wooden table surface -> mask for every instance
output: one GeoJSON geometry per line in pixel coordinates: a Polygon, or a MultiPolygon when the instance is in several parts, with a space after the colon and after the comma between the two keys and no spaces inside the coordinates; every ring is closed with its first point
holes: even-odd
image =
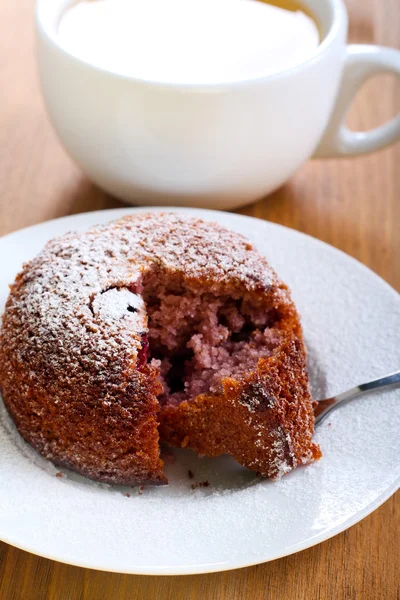
{"type": "MultiPolygon", "coordinates": [[[[0,543],[0,600],[75,600],[164,599],[179,600],[315,600],[400,600],[399,564],[400,497],[398,493],[371,515],[347,531],[309,550],[268,564],[219,574],[178,577],[154,577],[117,575],[69,566],[43,559],[0,543]]],[[[106,195],[87,181],[64,153],[48,123],[39,94],[34,62],[32,24],[33,0],[0,0],[0,235],[34,223],[73,213],[122,206],[120,202],[106,195]]],[[[400,144],[378,154],[353,160],[310,162],[283,188],[270,197],[244,209],[240,212],[286,225],[315,236],[347,252],[367,265],[400,291],[400,144]]],[[[400,0],[348,0],[351,22],[350,41],[384,44],[400,48],[400,0]]],[[[400,106],[399,86],[387,75],[368,84],[355,103],[350,119],[352,125],[359,129],[367,129],[394,115],[400,106]]]]}

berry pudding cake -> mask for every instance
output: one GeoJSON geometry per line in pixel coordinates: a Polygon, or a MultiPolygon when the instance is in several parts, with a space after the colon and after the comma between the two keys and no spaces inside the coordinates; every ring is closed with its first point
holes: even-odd
{"type": "Polygon", "coordinates": [[[314,418],[299,316],[287,288],[264,259],[244,237],[215,224],[170,213],[133,215],[83,233],[71,233],[49,242],[41,253],[24,267],[11,287],[0,334],[0,385],[4,402],[22,437],[47,459],[95,480],[113,484],[166,484],[158,442],[190,449],[211,457],[229,453],[242,465],[266,477],[277,478],[297,466],[319,459],[320,449],[313,441],[314,418]]]}

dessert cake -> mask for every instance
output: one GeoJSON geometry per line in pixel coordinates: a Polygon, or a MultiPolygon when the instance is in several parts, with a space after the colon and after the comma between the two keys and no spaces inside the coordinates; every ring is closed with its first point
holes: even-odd
{"type": "Polygon", "coordinates": [[[261,255],[242,236],[215,224],[170,213],[133,215],[83,233],[71,233],[49,242],[40,254],[25,266],[11,287],[0,335],[0,385],[4,402],[22,437],[47,459],[101,482],[136,485],[166,483],[159,447],[160,440],[174,446],[188,447],[205,456],[232,455],[239,463],[265,477],[278,477],[299,465],[319,458],[320,448],[312,441],[314,421],[300,321],[288,290],[261,255]]]}

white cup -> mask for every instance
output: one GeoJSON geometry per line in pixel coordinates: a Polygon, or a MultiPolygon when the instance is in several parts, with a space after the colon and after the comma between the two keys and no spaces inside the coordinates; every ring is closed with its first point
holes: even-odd
{"type": "Polygon", "coordinates": [[[260,78],[220,84],[168,84],[120,75],[89,64],[70,54],[61,46],[57,34],[58,19],[72,0],[37,0],[36,15],[38,60],[42,90],[51,120],[67,151],[93,181],[105,190],[129,203],[182,205],[232,209],[263,197],[283,184],[310,157],[348,157],[378,150],[400,138],[400,115],[382,126],[367,132],[351,132],[343,123],[356,92],[368,78],[380,73],[393,73],[400,77],[400,51],[369,45],[346,45],[348,19],[342,0],[303,0],[322,26],[323,40],[310,59],[296,67],[260,78]]]}

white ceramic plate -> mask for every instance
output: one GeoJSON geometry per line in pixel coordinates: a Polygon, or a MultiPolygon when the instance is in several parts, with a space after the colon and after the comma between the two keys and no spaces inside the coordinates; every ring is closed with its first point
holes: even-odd
{"type": "MultiPolygon", "coordinates": [[[[344,530],[374,510],[398,488],[400,477],[399,451],[400,389],[360,399],[340,409],[321,425],[316,436],[324,455],[318,463],[295,471],[277,481],[261,481],[228,458],[200,459],[189,451],[177,451],[178,461],[166,467],[171,485],[163,488],[146,488],[140,496],[137,489],[113,488],[97,484],[67,471],[57,478],[58,470],[38,455],[19,437],[1,405],[0,424],[0,538],[8,543],[43,556],[68,563],[102,570],[146,574],[182,574],[221,571],[271,560],[312,546],[344,530]],[[211,486],[192,491],[191,483],[208,479],[211,486]],[[194,472],[194,480],[188,479],[188,468],[194,472]]],[[[302,318],[309,355],[314,397],[325,397],[400,367],[400,297],[383,281],[362,265],[340,252],[312,238],[274,224],[228,213],[187,209],[187,213],[219,222],[248,236],[265,255],[291,288],[302,318]]],[[[10,284],[24,261],[34,256],[50,238],[71,230],[83,230],[96,224],[103,223],[141,209],[123,209],[83,214],[49,222],[14,233],[1,239],[0,308],[2,312],[10,284]]]]}

